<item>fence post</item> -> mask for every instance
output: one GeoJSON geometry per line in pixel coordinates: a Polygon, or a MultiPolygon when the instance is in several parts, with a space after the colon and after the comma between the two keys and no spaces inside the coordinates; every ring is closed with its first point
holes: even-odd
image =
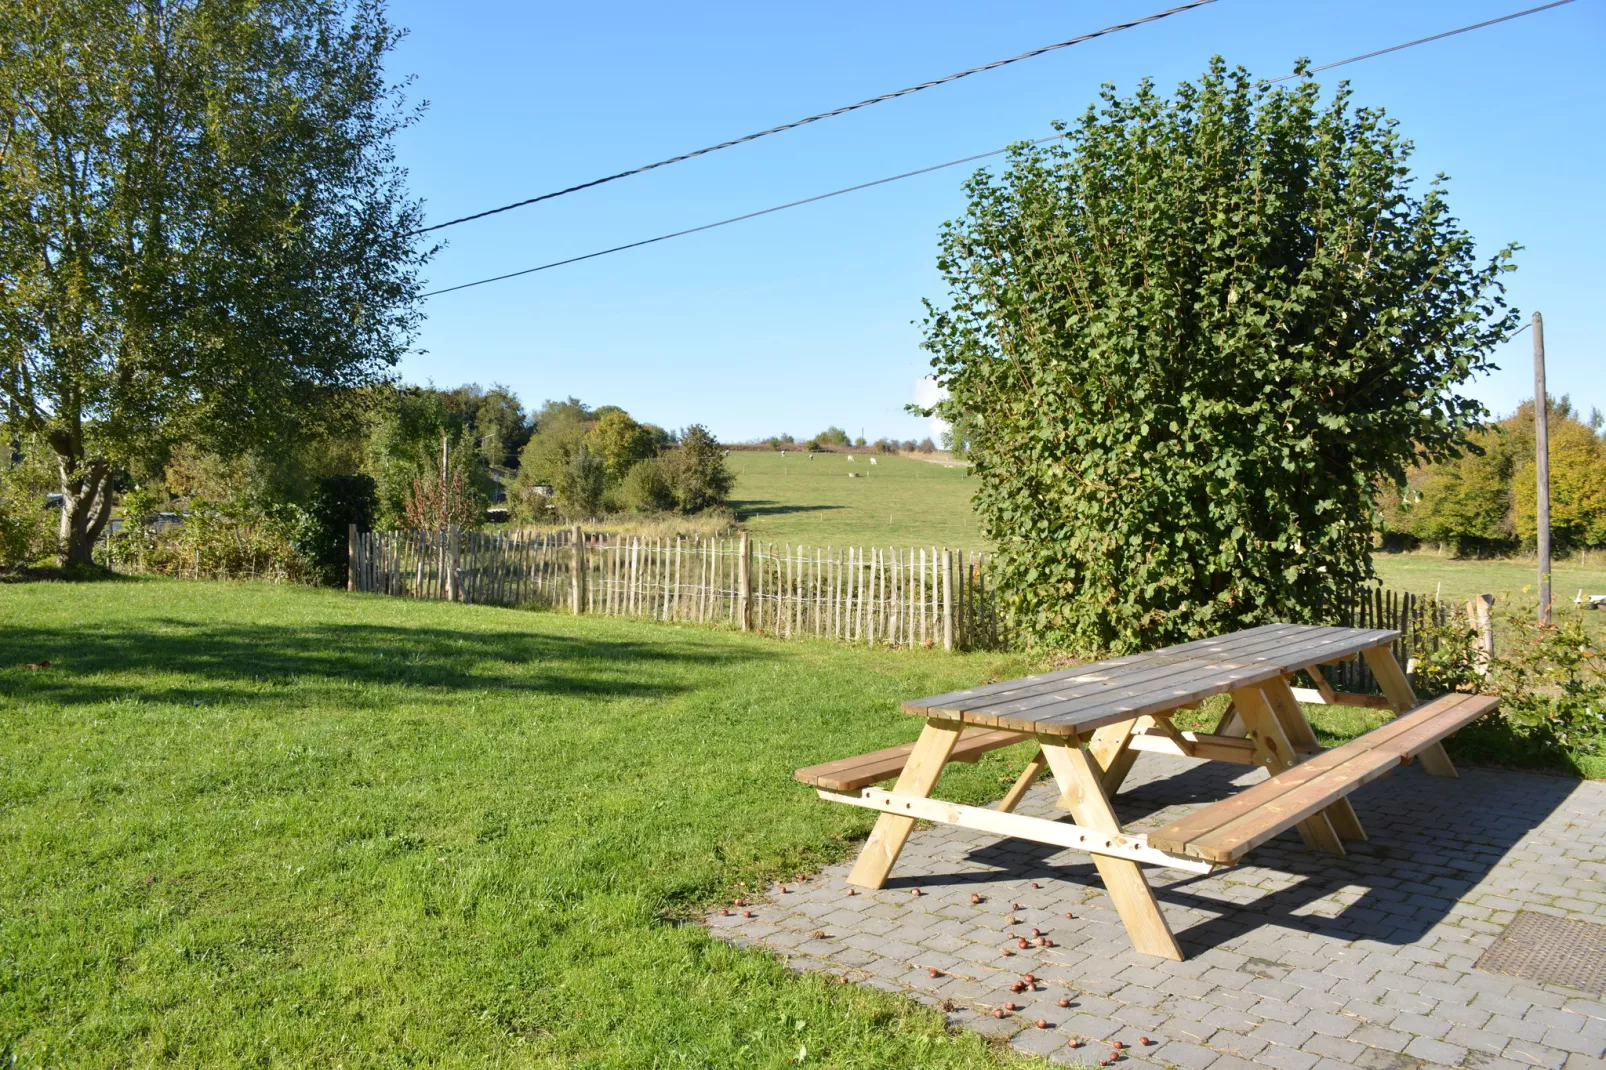
{"type": "Polygon", "coordinates": [[[579,615],[583,612],[582,593],[584,558],[583,533],[580,525],[574,524],[571,530],[571,594],[572,610],[575,615],[579,615]]]}
{"type": "Polygon", "coordinates": [[[446,595],[448,601],[462,601],[462,593],[459,573],[460,567],[461,531],[456,525],[451,525],[448,534],[448,551],[446,595]]]}
{"type": "Polygon", "coordinates": [[[348,524],[348,553],[347,588],[348,592],[357,590],[358,586],[357,579],[358,532],[356,524],[348,524]]]}
{"type": "Polygon", "coordinates": [[[740,629],[745,632],[751,629],[751,575],[749,541],[749,532],[741,531],[739,539],[738,562],[738,586],[740,629]]]}
{"type": "Polygon", "coordinates": [[[952,550],[944,549],[942,553],[942,604],[943,626],[943,643],[945,651],[953,651],[955,636],[953,554],[952,550]]]}
{"type": "Polygon", "coordinates": [[[1481,675],[1487,674],[1494,647],[1493,625],[1490,611],[1495,600],[1492,594],[1485,593],[1477,596],[1468,602],[1467,607],[1469,620],[1476,628],[1478,635],[1475,669],[1481,675]]]}

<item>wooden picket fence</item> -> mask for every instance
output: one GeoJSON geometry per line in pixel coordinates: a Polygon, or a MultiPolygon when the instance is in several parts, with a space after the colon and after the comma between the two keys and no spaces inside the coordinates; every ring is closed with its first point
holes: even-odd
{"type": "Polygon", "coordinates": [[[809,636],[900,647],[941,646],[946,649],[997,648],[1012,640],[990,582],[987,554],[936,547],[810,547],[751,539],[746,533],[731,537],[647,538],[586,531],[576,528],[502,535],[470,531],[350,532],[348,588],[358,591],[496,605],[564,608],[580,613],[726,625],[786,637],[809,636]]]}
{"type": "MultiPolygon", "coordinates": [[[[350,533],[348,588],[358,591],[506,606],[536,606],[580,613],[728,626],[783,637],[815,637],[896,647],[939,646],[945,649],[1002,649],[1015,641],[985,554],[939,547],[812,547],[752,539],[745,533],[729,537],[647,538],[574,528],[515,533],[396,531],[350,533]]],[[[1330,624],[1398,630],[1395,655],[1404,665],[1422,630],[1446,624],[1455,610],[1447,603],[1405,592],[1373,589],[1325,614],[1330,624]]],[[[1328,683],[1339,692],[1376,695],[1380,689],[1360,658],[1325,668],[1328,683]]],[[[1483,647],[1493,650],[1486,605],[1480,617],[1469,605],[1468,615],[1483,630],[1483,647]]]]}

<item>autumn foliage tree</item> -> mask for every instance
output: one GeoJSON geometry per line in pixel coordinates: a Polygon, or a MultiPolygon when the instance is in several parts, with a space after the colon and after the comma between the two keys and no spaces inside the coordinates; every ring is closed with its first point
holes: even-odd
{"type": "Polygon", "coordinates": [[[1369,580],[1376,488],[1401,482],[1416,457],[1451,457],[1480,423],[1482,407],[1459,391],[1516,323],[1501,299],[1511,248],[1482,261],[1447,205],[1442,179],[1413,192],[1409,144],[1379,110],[1353,106],[1345,87],[1325,101],[1315,83],[1274,88],[1216,60],[1203,78],[1163,98],[1146,82],[1124,99],[1111,90],[1054,144],[1016,147],[1003,174],[979,173],[968,182],[969,210],[943,229],[939,265],[950,291],[946,305],[927,305],[926,338],[939,382],[951,392],[944,415],[964,417],[980,489],[976,501],[1022,627],[1040,639],[1086,649],[1131,649],[1275,619],[1313,621],[1369,580]]]}

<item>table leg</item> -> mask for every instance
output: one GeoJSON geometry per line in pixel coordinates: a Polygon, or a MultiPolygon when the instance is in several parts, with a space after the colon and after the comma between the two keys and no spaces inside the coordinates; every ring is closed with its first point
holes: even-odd
{"type": "Polygon", "coordinates": [[[1094,731],[1088,742],[1087,751],[1101,771],[1101,783],[1106,794],[1112,796],[1116,794],[1135,761],[1138,752],[1128,745],[1134,733],[1147,728],[1153,718],[1141,717],[1128,721],[1105,726],[1094,731]]]}
{"type": "MultiPolygon", "coordinates": [[[[1259,686],[1232,691],[1234,703],[1249,729],[1250,738],[1255,742],[1257,761],[1273,775],[1297,764],[1298,757],[1270,701],[1259,686]]],[[[1304,842],[1310,848],[1341,856],[1346,854],[1336,829],[1324,810],[1300,822],[1297,827],[1304,842]]]]}
{"type": "MultiPolygon", "coordinates": [[[[902,794],[929,798],[963,728],[958,722],[932,722],[928,720],[893,790],[902,794]]],[[[871,889],[882,888],[915,823],[915,818],[883,813],[879,818],[847,878],[849,883],[871,889]]]]}
{"type": "Polygon", "coordinates": [[[1014,810],[1046,765],[1046,759],[1040,748],[997,807],[1000,812],[1010,813],[1014,810]]]}
{"type": "MultiPolygon", "coordinates": [[[[1261,684],[1261,690],[1266,697],[1291,743],[1296,746],[1322,749],[1300,703],[1294,695],[1286,676],[1261,684]]],[[[1338,800],[1324,811],[1341,840],[1363,841],[1368,838],[1349,800],[1346,796],[1338,800]]],[[[1310,671],[1319,676],[1319,670],[1313,667],[1310,671]]]]}
{"type": "MultiPolygon", "coordinates": [[[[1137,862],[1093,853],[1093,860],[1137,951],[1180,962],[1184,957],[1137,862]]],[[[1040,736],[1042,749],[1062,794],[1061,802],[1078,824],[1106,833],[1120,833],[1120,825],[1102,785],[1103,772],[1074,738],[1040,736]]]]}
{"type": "MultiPolygon", "coordinates": [[[[1363,651],[1363,656],[1397,715],[1407,712],[1419,704],[1411,684],[1393,655],[1390,645],[1385,644],[1363,651]]],[[[1424,771],[1433,776],[1458,777],[1456,769],[1441,743],[1435,742],[1416,756],[1424,771]]]]}

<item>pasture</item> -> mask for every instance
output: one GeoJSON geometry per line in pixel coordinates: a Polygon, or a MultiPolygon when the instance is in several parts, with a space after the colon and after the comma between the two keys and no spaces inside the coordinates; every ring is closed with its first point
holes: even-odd
{"type": "MultiPolygon", "coordinates": [[[[761,539],[825,546],[861,545],[944,546],[974,550],[988,549],[970,503],[977,483],[965,468],[897,456],[876,455],[877,465],[868,465],[871,453],[854,451],[851,465],[846,454],[821,454],[811,461],[804,452],[789,450],[785,456],[773,451],[732,451],[727,463],[738,478],[731,504],[743,526],[761,539]],[[858,472],[859,478],[847,479],[848,470],[858,472]]],[[[1445,599],[1460,602],[1484,591],[1521,604],[1534,601],[1536,581],[1533,558],[1459,560],[1428,551],[1375,554],[1374,563],[1385,588],[1432,595],[1437,589],[1445,599]]],[[[1553,570],[1553,589],[1558,609],[1568,609],[1578,590],[1606,594],[1606,564],[1598,554],[1585,561],[1558,559],[1553,570]]]]}
{"type": "Polygon", "coordinates": [[[988,549],[970,504],[977,483],[965,467],[863,451],[810,455],[789,449],[784,456],[775,451],[732,451],[726,462],[737,479],[730,504],[743,526],[761,539],[821,546],[935,546],[975,550],[988,549]]]}

